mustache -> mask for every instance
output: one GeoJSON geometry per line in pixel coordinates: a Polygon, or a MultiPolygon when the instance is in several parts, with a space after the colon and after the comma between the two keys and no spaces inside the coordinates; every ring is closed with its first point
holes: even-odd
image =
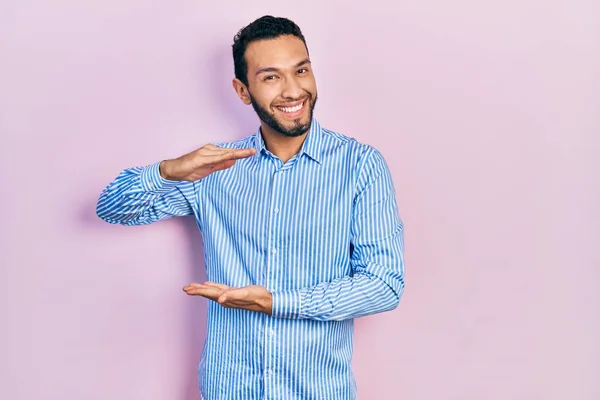
{"type": "Polygon", "coordinates": [[[288,98],[282,99],[284,100],[280,103],[277,103],[278,106],[284,106],[287,104],[292,104],[300,102],[303,102],[308,100],[312,100],[312,95],[309,94],[309,95],[297,98],[297,99],[288,98]]]}

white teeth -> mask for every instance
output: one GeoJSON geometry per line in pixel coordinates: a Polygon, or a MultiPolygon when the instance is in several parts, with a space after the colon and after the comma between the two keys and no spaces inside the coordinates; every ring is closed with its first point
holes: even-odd
{"type": "Polygon", "coordinates": [[[298,105],[293,107],[277,107],[282,111],[287,113],[291,113],[299,111],[303,107],[304,103],[302,103],[298,105]]]}

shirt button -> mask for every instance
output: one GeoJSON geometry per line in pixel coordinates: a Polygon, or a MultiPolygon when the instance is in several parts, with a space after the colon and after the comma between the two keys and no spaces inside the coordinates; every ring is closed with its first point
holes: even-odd
{"type": "Polygon", "coordinates": [[[277,253],[277,249],[276,248],[272,248],[272,250],[271,250],[273,254],[277,253]]]}
{"type": "Polygon", "coordinates": [[[271,329],[269,333],[269,334],[272,338],[275,334],[275,330],[273,329],[271,329]]]}
{"type": "Polygon", "coordinates": [[[273,374],[273,371],[271,369],[267,369],[269,370],[266,370],[266,376],[269,377],[273,374]]]}
{"type": "Polygon", "coordinates": [[[276,214],[280,211],[278,210],[280,209],[276,208],[272,211],[276,214]]]}

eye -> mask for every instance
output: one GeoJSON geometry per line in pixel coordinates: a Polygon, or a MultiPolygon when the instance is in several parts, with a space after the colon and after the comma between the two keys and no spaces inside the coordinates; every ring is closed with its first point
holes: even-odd
{"type": "Polygon", "coordinates": [[[302,68],[298,70],[298,74],[304,74],[308,72],[308,69],[304,68],[302,68]]]}
{"type": "Polygon", "coordinates": [[[275,75],[267,75],[269,76],[265,76],[263,80],[266,81],[272,81],[276,79],[278,77],[275,75]]]}

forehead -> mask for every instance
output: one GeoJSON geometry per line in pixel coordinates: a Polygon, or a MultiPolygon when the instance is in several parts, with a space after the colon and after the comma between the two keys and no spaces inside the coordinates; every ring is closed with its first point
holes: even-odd
{"type": "Polygon", "coordinates": [[[299,62],[308,58],[308,53],[303,41],[295,36],[290,35],[286,35],[272,39],[268,39],[256,41],[249,44],[246,50],[245,56],[248,67],[248,72],[251,73],[259,69],[270,67],[283,69],[292,67],[299,62]]]}

